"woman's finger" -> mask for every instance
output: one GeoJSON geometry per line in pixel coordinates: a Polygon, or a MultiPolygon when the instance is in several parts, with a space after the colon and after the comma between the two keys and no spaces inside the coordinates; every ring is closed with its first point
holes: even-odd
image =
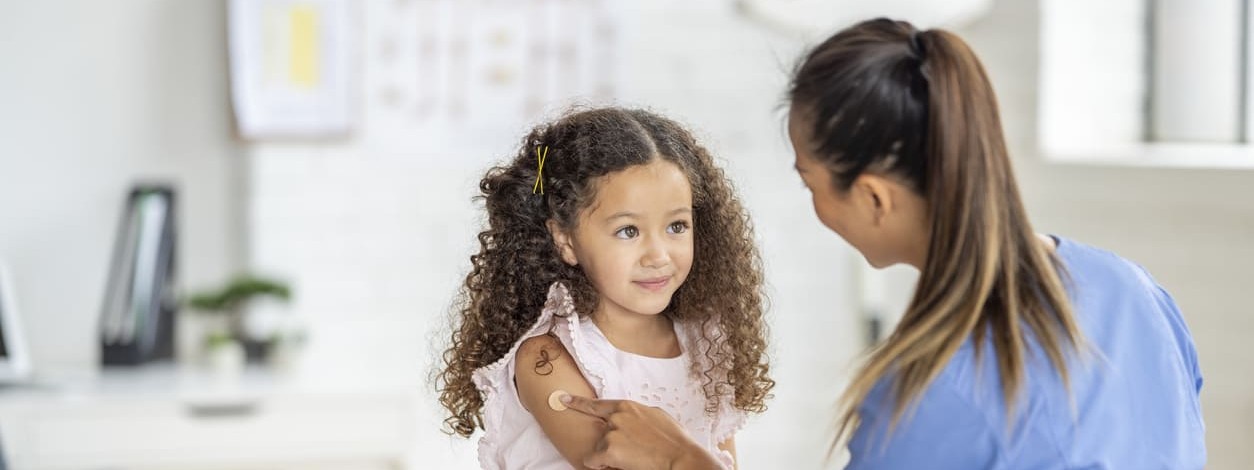
{"type": "Polygon", "coordinates": [[[559,399],[568,408],[585,414],[603,419],[607,419],[619,409],[619,404],[620,400],[601,400],[566,394],[559,399]]]}

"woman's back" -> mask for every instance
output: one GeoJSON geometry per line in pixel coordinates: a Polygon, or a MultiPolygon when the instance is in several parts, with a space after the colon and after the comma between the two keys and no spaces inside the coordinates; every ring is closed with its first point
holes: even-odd
{"type": "Polygon", "coordinates": [[[896,427],[886,434],[892,415],[892,394],[886,380],[877,385],[859,411],[862,423],[851,442],[852,468],[968,468],[1185,469],[1202,468],[1205,463],[1204,432],[1198,397],[1202,381],[1192,340],[1174,301],[1142,268],[1109,252],[1061,238],[1056,249],[1069,275],[1067,287],[1079,325],[1094,353],[1070,360],[1071,395],[1039,347],[1032,343],[1026,369],[1027,383],[1016,409],[1013,426],[1008,425],[997,364],[989,343],[980,358],[969,340],[922,395],[917,408],[908,408],[896,427]]]}

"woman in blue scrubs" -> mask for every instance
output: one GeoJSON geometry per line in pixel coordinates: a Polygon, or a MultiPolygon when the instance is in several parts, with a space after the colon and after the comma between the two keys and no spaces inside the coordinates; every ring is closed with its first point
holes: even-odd
{"type": "MultiPolygon", "coordinates": [[[[915,294],[895,331],[872,352],[842,397],[844,412],[837,417],[841,442],[847,437],[852,469],[1200,469],[1205,465],[1204,430],[1199,404],[1202,379],[1193,342],[1174,301],[1143,268],[1110,252],[1061,237],[1036,235],[1024,210],[1012,172],[993,90],[980,62],[960,38],[944,30],[919,31],[906,22],[877,19],[841,31],[810,52],[795,73],[790,89],[789,133],[796,153],[795,167],[809,189],[818,219],[861,252],[875,268],[905,262],[921,271],[915,294]]],[[[627,401],[575,399],[567,406],[607,420],[608,430],[597,453],[586,463],[594,469],[719,468],[664,412],[627,401]]]]}

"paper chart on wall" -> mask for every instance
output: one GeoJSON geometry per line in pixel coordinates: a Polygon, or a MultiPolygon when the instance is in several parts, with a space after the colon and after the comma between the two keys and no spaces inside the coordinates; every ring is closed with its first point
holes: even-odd
{"type": "Polygon", "coordinates": [[[417,0],[375,5],[366,14],[373,27],[367,40],[367,117],[372,145],[389,149],[442,148],[457,147],[457,141],[468,142],[504,135],[513,140],[522,128],[571,104],[596,104],[610,101],[618,94],[622,21],[609,2],[593,0],[542,0],[519,2],[492,0],[417,0]],[[423,135],[422,142],[416,142],[415,134],[423,135]]]}
{"type": "Polygon", "coordinates": [[[329,138],[347,135],[353,127],[356,110],[353,99],[357,91],[354,55],[356,24],[352,0],[230,0],[228,18],[232,97],[238,132],[245,139],[329,138]]]}

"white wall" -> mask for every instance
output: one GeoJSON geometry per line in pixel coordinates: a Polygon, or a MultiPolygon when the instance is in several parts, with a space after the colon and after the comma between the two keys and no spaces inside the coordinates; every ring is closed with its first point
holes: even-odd
{"type": "Polygon", "coordinates": [[[1037,153],[1037,14],[1040,0],[1004,0],[997,3],[990,17],[958,32],[970,41],[989,70],[999,96],[1012,151],[1029,210],[1038,229],[1107,248],[1145,266],[1176,299],[1193,334],[1198,349],[1205,382],[1202,397],[1210,459],[1208,469],[1250,468],[1254,462],[1254,391],[1254,374],[1250,373],[1254,358],[1249,337],[1254,331],[1254,308],[1250,307],[1249,295],[1254,273],[1254,172],[1086,166],[1047,163],[1037,153]]]}
{"type": "MultiPolygon", "coordinates": [[[[740,437],[745,468],[813,468],[819,465],[835,394],[862,335],[850,289],[858,259],[814,221],[792,170],[776,105],[802,42],[759,28],[717,1],[673,4],[644,2],[626,13],[634,32],[624,48],[623,102],[651,106],[691,124],[726,163],[757,223],[773,295],[772,321],[776,352],[773,369],[780,384],[770,412],[751,423],[740,437]]],[[[252,209],[253,263],[266,268],[292,269],[306,295],[297,309],[316,318],[313,351],[324,365],[336,359],[340,369],[415,373],[412,366],[440,342],[426,339],[441,327],[448,300],[465,270],[479,216],[468,200],[485,162],[506,155],[521,129],[510,135],[484,134],[474,154],[404,149],[389,152],[390,144],[370,135],[330,146],[266,146],[254,149],[252,186],[258,188],[252,209]]],[[[1254,250],[1245,243],[1254,231],[1253,174],[1065,166],[1043,163],[1036,151],[1037,2],[1030,0],[998,1],[990,16],[958,31],[970,40],[994,76],[1026,199],[1040,229],[1109,248],[1146,265],[1177,297],[1197,338],[1208,383],[1204,392],[1213,468],[1234,468],[1251,457],[1241,443],[1249,441],[1254,385],[1244,370],[1251,355],[1242,348],[1243,336],[1254,329],[1240,293],[1250,278],[1244,267],[1254,262],[1254,250]]],[[[431,425],[419,438],[418,453],[446,468],[473,468],[473,444],[436,433],[440,411],[429,402],[421,418],[431,425]]],[[[365,113],[371,125],[395,129],[397,123],[371,111],[381,105],[367,83],[365,113]]],[[[901,297],[909,294],[911,274],[897,269],[891,277],[901,297]]],[[[412,139],[440,138],[415,127],[412,139]]]]}
{"type": "MultiPolygon", "coordinates": [[[[364,130],[349,141],[322,145],[261,145],[251,150],[253,201],[250,215],[251,263],[259,269],[291,273],[297,282],[295,312],[308,318],[313,328],[307,364],[346,378],[358,374],[411,375],[417,387],[442,341],[445,312],[474,252],[482,214],[470,201],[488,163],[509,156],[528,123],[463,139],[449,139],[450,131],[389,107],[396,94],[381,93],[388,87],[412,82],[387,76],[387,62],[374,55],[380,42],[398,21],[388,13],[394,4],[366,4],[364,130]],[[430,144],[450,140],[444,147],[430,144]]],[[[814,416],[830,416],[842,369],[859,345],[861,333],[854,321],[851,276],[854,258],[841,241],[821,227],[808,208],[808,197],[794,171],[778,107],[789,69],[802,44],[748,23],[726,2],[639,2],[621,12],[620,100],[625,104],[648,106],[690,124],[726,166],[756,221],[772,295],[773,376],[780,382],[768,413],[752,421],[737,442],[746,468],[816,468],[823,457],[829,422],[814,416]]],[[[475,468],[474,443],[438,433],[443,416],[430,392],[425,398],[416,453],[429,468],[475,468]]]]}
{"type": "MultiPolygon", "coordinates": [[[[478,216],[469,201],[484,161],[502,157],[517,135],[486,136],[484,155],[438,154],[380,149],[367,133],[347,142],[322,145],[264,145],[245,152],[230,139],[222,2],[134,0],[123,2],[9,2],[0,16],[0,254],[14,270],[38,365],[87,369],[96,362],[95,320],[121,202],[130,181],[146,177],[172,177],[182,185],[182,274],[188,287],[216,282],[243,264],[286,271],[298,279],[296,311],[315,321],[309,363],[351,380],[354,374],[404,374],[420,380],[434,343],[429,341],[465,268],[478,216]]],[[[665,3],[654,1],[631,15],[631,23],[651,26],[626,47],[623,95],[627,102],[652,106],[691,124],[726,163],[755,218],[771,285],[775,377],[781,381],[769,413],[751,422],[740,438],[745,468],[816,468],[839,378],[861,338],[849,285],[857,258],[813,219],[791,164],[776,106],[800,42],[748,25],[723,2],[665,3]]],[[[1066,166],[1044,163],[1036,153],[1037,0],[996,1],[992,16],[961,30],[984,60],[996,84],[1027,202],[1039,229],[1109,248],[1145,265],[1176,297],[1196,338],[1207,383],[1203,393],[1212,468],[1246,468],[1254,461],[1254,382],[1247,336],[1254,331],[1254,317],[1244,294],[1254,276],[1254,173],[1066,166]]],[[[433,468],[474,468],[472,444],[438,434],[439,412],[428,400],[416,452],[433,468]]],[[[367,126],[395,125],[370,111],[379,94],[366,94],[367,126]]]]}
{"type": "Polygon", "coordinates": [[[88,370],[97,365],[98,349],[95,325],[102,300],[107,268],[124,199],[132,182],[139,180],[169,180],[179,187],[180,270],[185,285],[195,287],[219,281],[242,265],[244,254],[242,219],[244,201],[241,156],[231,138],[227,96],[223,3],[211,0],[186,1],[132,0],[121,2],[67,1],[6,1],[0,13],[0,256],[11,268],[36,368],[88,370]]]}

